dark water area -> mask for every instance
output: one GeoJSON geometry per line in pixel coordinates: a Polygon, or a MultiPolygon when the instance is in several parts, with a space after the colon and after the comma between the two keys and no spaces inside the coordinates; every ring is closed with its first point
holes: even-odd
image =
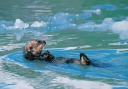
{"type": "Polygon", "coordinates": [[[111,1],[105,0],[99,1],[75,0],[71,1],[67,0],[62,1],[62,0],[9,0],[1,0],[0,3],[0,89],[93,89],[128,89],[128,53],[128,6],[128,0],[117,0],[111,1]],[[58,57],[59,56],[72,57],[79,58],[79,53],[84,52],[92,61],[93,65],[89,66],[83,66],[72,64],[69,65],[65,64],[58,64],[42,63],[39,61],[30,62],[24,59],[22,55],[22,51],[25,44],[30,41],[37,39],[45,40],[47,43],[44,49],[48,50],[58,57]]]}

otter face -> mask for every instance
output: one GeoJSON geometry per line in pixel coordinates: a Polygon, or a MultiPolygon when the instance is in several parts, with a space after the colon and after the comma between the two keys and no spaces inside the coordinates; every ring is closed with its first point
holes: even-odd
{"type": "Polygon", "coordinates": [[[83,53],[80,53],[80,64],[83,65],[90,65],[91,63],[90,59],[83,53]]]}
{"type": "Polygon", "coordinates": [[[40,54],[42,50],[46,43],[45,41],[41,40],[35,40],[30,42],[25,46],[24,50],[24,54],[27,55],[29,53],[31,53],[33,55],[40,54]]]}

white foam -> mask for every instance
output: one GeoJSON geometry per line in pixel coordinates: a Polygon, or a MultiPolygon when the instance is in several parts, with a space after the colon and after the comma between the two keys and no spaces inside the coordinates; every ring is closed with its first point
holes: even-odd
{"type": "Polygon", "coordinates": [[[120,42],[116,42],[118,43],[109,43],[109,45],[121,45],[120,42]]]}
{"type": "Polygon", "coordinates": [[[5,46],[1,46],[0,51],[8,51],[12,50],[16,48],[21,48],[26,44],[20,43],[22,44],[9,44],[5,46]]]}
{"type": "Polygon", "coordinates": [[[84,46],[79,46],[78,48],[82,49],[85,48],[89,48],[93,46],[87,45],[82,45],[84,46]]]}
{"type": "Polygon", "coordinates": [[[78,80],[72,79],[61,77],[57,77],[51,81],[53,82],[51,83],[60,83],[66,85],[65,88],[67,86],[71,86],[75,89],[112,89],[112,86],[104,83],[99,82],[95,82],[83,80],[78,80]]]}
{"type": "Polygon", "coordinates": [[[65,50],[73,50],[78,48],[76,47],[69,47],[65,48],[65,50]]]}
{"type": "Polygon", "coordinates": [[[2,89],[35,89],[29,85],[24,81],[22,81],[18,79],[11,79],[13,80],[4,81],[4,85],[3,85],[2,89]]]}
{"type": "Polygon", "coordinates": [[[92,47],[89,45],[85,45],[81,46],[73,47],[67,47],[63,49],[65,50],[70,50],[79,49],[88,48],[92,47]]]}
{"type": "Polygon", "coordinates": [[[24,80],[26,79],[23,79],[18,76],[13,74],[13,75],[9,73],[3,72],[5,73],[1,72],[0,73],[1,77],[0,75],[0,88],[3,89],[34,89],[29,83],[24,80]]]}

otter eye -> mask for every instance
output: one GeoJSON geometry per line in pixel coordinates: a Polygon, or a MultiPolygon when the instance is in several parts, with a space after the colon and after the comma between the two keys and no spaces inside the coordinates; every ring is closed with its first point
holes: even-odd
{"type": "Polygon", "coordinates": [[[36,42],[41,43],[43,42],[39,40],[39,41],[36,42]]]}

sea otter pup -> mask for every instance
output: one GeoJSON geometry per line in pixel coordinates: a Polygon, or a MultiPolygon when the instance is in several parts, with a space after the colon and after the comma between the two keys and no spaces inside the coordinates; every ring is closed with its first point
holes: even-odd
{"type": "Polygon", "coordinates": [[[91,63],[90,59],[83,53],[80,53],[80,59],[73,58],[69,58],[59,57],[55,58],[53,54],[52,54],[48,51],[47,51],[43,53],[41,53],[44,46],[45,46],[46,42],[42,40],[34,40],[36,41],[32,41],[26,44],[24,48],[24,57],[28,60],[32,60],[30,61],[36,60],[40,60],[52,63],[72,63],[84,65],[90,65],[91,63]]]}

